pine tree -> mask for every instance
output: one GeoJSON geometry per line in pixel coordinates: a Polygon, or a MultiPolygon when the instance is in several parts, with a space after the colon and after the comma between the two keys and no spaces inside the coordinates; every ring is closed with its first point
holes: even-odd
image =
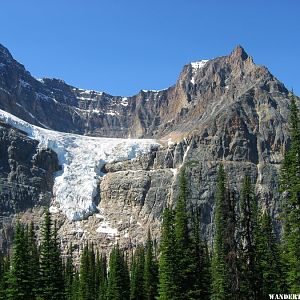
{"type": "Polygon", "coordinates": [[[297,104],[294,95],[292,95],[290,109],[290,123],[291,141],[289,149],[286,153],[284,159],[281,171],[282,210],[283,209],[282,217],[283,225],[283,241],[284,243],[283,248],[284,252],[283,255],[287,265],[286,272],[287,281],[290,293],[298,293],[300,289],[300,240],[300,161],[300,129],[297,104]]]}
{"type": "Polygon", "coordinates": [[[158,293],[159,293],[158,300],[179,300],[178,280],[177,263],[177,256],[174,248],[175,244],[174,218],[173,213],[169,208],[166,208],[163,215],[163,219],[161,237],[160,251],[159,268],[159,280],[158,293]]]}
{"type": "Polygon", "coordinates": [[[144,278],[145,256],[145,252],[144,248],[142,245],[138,246],[134,253],[132,260],[130,282],[130,299],[133,300],[141,300],[145,299],[144,296],[144,278]]]}
{"type": "Polygon", "coordinates": [[[224,169],[222,165],[221,165],[218,172],[217,185],[216,198],[214,222],[215,229],[213,250],[212,263],[212,289],[211,300],[223,300],[231,298],[232,295],[231,290],[231,284],[229,276],[229,268],[226,260],[228,255],[226,252],[226,242],[225,238],[227,227],[226,221],[226,217],[228,213],[228,209],[226,204],[228,203],[228,192],[226,188],[226,177],[224,169]]]}
{"type": "Polygon", "coordinates": [[[130,282],[128,268],[127,263],[125,259],[124,254],[121,250],[117,244],[112,250],[110,255],[109,264],[108,282],[107,293],[107,298],[111,300],[128,300],[130,297],[130,282]]]}
{"type": "Polygon", "coordinates": [[[144,299],[149,300],[154,300],[157,294],[158,274],[158,266],[157,261],[154,254],[153,247],[153,242],[151,236],[150,230],[148,230],[148,234],[147,239],[145,251],[146,251],[145,256],[144,277],[144,299]]]}

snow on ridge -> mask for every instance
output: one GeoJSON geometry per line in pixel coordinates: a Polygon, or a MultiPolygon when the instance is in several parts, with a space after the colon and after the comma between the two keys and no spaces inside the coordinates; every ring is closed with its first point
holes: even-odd
{"type": "Polygon", "coordinates": [[[97,211],[96,205],[93,200],[97,193],[97,189],[99,186],[99,179],[102,175],[100,170],[105,163],[132,159],[142,154],[148,153],[152,149],[160,146],[155,140],[147,139],[130,139],[108,138],[92,137],[54,131],[38,127],[28,123],[0,109],[0,120],[16,128],[26,132],[30,138],[37,140],[40,148],[49,148],[56,152],[60,163],[63,169],[55,174],[54,186],[53,191],[55,199],[50,210],[58,209],[66,215],[69,219],[74,221],[83,219],[97,211]]]}
{"type": "Polygon", "coordinates": [[[200,60],[202,61],[191,62],[190,64],[192,67],[192,77],[190,81],[194,86],[195,83],[195,78],[194,78],[196,71],[197,71],[204,67],[209,60],[200,60]]]}

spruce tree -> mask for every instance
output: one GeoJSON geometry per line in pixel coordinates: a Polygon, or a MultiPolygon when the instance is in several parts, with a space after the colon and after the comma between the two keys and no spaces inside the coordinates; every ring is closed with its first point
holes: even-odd
{"type": "Polygon", "coordinates": [[[34,228],[34,224],[32,221],[28,229],[28,257],[29,277],[29,283],[28,283],[33,292],[34,296],[32,299],[33,300],[37,298],[39,286],[39,254],[35,233],[34,228]]]}
{"type": "Polygon", "coordinates": [[[289,126],[290,124],[291,141],[290,146],[285,155],[281,171],[282,210],[283,232],[283,255],[287,266],[286,270],[286,274],[289,292],[294,293],[298,293],[300,289],[300,239],[300,160],[300,127],[299,122],[298,109],[295,97],[292,94],[291,98],[290,111],[290,119],[289,126]]]}
{"type": "Polygon", "coordinates": [[[192,261],[191,250],[191,242],[189,234],[189,229],[188,227],[189,219],[186,206],[187,188],[185,173],[185,169],[184,167],[180,174],[179,195],[176,205],[175,216],[175,222],[174,226],[175,232],[175,251],[177,258],[177,286],[179,293],[179,298],[183,300],[190,298],[189,293],[191,291],[193,282],[191,281],[194,271],[194,262],[192,261]]]}
{"type": "Polygon", "coordinates": [[[175,300],[180,299],[179,295],[180,295],[178,287],[177,257],[175,249],[176,239],[175,240],[174,220],[174,216],[172,211],[168,208],[166,208],[163,215],[163,219],[161,237],[160,252],[159,267],[159,271],[158,300],[175,300]]]}
{"type": "Polygon", "coordinates": [[[72,243],[69,247],[69,248],[65,265],[64,279],[65,285],[65,296],[66,300],[73,300],[72,289],[73,285],[74,273],[73,259],[72,254],[72,243]]]}
{"type": "Polygon", "coordinates": [[[16,226],[14,238],[13,250],[13,254],[11,264],[8,280],[7,299],[16,300],[21,299],[34,299],[34,295],[31,287],[29,283],[30,281],[29,277],[30,273],[29,274],[28,255],[28,242],[24,227],[18,222],[16,226]]]}
{"type": "Polygon", "coordinates": [[[61,256],[61,251],[58,242],[56,222],[53,229],[52,226],[52,222],[50,214],[48,209],[45,209],[45,215],[44,220],[42,228],[42,236],[40,250],[40,278],[39,299],[48,300],[60,300],[64,299],[65,291],[64,292],[63,270],[61,256]]]}
{"type": "Polygon", "coordinates": [[[80,263],[80,277],[79,275],[80,283],[80,300],[90,300],[91,295],[90,291],[91,285],[90,278],[91,274],[90,265],[90,253],[89,246],[90,245],[86,244],[83,249],[81,256],[80,263]]]}
{"type": "Polygon", "coordinates": [[[191,258],[193,269],[192,277],[190,275],[190,280],[192,284],[191,288],[188,293],[188,299],[201,299],[206,300],[210,299],[211,274],[210,273],[210,259],[208,250],[207,243],[202,240],[200,230],[200,210],[195,208],[192,212],[192,220],[191,224],[192,228],[191,241],[191,258]]]}
{"type": "Polygon", "coordinates": [[[145,299],[144,296],[144,278],[145,256],[145,252],[144,248],[141,244],[140,246],[138,246],[134,253],[132,260],[131,268],[130,281],[130,299],[133,300],[141,300],[145,299]]]}
{"type": "Polygon", "coordinates": [[[240,253],[241,291],[241,298],[246,299],[260,299],[262,285],[261,278],[262,274],[258,264],[257,245],[257,236],[259,228],[258,225],[258,207],[257,200],[254,193],[250,178],[249,176],[245,176],[243,184],[241,196],[240,229],[240,253]]]}
{"type": "Polygon", "coordinates": [[[145,255],[144,276],[144,299],[149,300],[153,300],[155,299],[157,294],[158,274],[158,267],[157,260],[156,260],[153,248],[153,242],[151,236],[150,230],[148,230],[147,243],[146,241],[145,255]]]}
{"type": "Polygon", "coordinates": [[[117,244],[112,250],[110,255],[109,264],[108,282],[107,293],[107,298],[111,300],[128,300],[130,297],[130,281],[127,263],[124,254],[121,250],[117,244]]]}
{"type": "Polygon", "coordinates": [[[105,255],[101,255],[97,264],[98,275],[99,281],[99,286],[98,299],[100,300],[104,300],[106,299],[107,287],[107,259],[105,255]]]}
{"type": "Polygon", "coordinates": [[[277,291],[285,292],[285,279],[283,275],[283,267],[281,259],[280,250],[280,246],[276,239],[273,228],[272,221],[271,217],[267,209],[259,217],[259,231],[257,237],[257,241],[256,254],[258,262],[258,267],[260,271],[261,277],[260,279],[261,283],[261,291],[259,295],[260,299],[267,299],[269,294],[273,294],[277,291]]]}
{"type": "Polygon", "coordinates": [[[216,200],[215,206],[214,225],[215,229],[214,236],[214,240],[212,262],[212,289],[211,300],[222,300],[228,299],[232,296],[231,289],[231,284],[229,276],[229,268],[226,260],[228,255],[225,244],[226,244],[225,238],[227,227],[226,220],[227,212],[228,192],[226,188],[226,177],[224,169],[222,165],[220,165],[218,173],[217,183],[216,200]]]}

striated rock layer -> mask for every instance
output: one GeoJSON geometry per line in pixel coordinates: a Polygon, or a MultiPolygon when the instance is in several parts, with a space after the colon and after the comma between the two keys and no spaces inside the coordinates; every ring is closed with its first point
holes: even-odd
{"type": "MultiPolygon", "coordinates": [[[[192,63],[184,67],[175,85],[163,91],[142,91],[137,95],[130,97],[116,97],[101,92],[87,91],[70,86],[62,81],[54,79],[35,80],[24,68],[12,58],[7,49],[0,46],[0,108],[36,125],[56,130],[97,136],[118,137],[150,137],[158,139],[165,146],[132,160],[106,164],[101,171],[105,174],[99,183],[99,212],[82,221],[71,222],[62,215],[54,214],[59,221],[62,244],[67,245],[71,240],[74,245],[79,245],[86,240],[90,240],[107,250],[117,239],[126,247],[130,247],[144,240],[147,229],[151,228],[157,239],[163,210],[166,205],[175,205],[178,191],[178,175],[183,163],[186,167],[189,187],[188,206],[201,206],[203,234],[209,237],[213,234],[212,227],[217,167],[219,163],[223,163],[228,174],[229,183],[238,192],[244,175],[248,173],[251,177],[263,206],[270,205],[273,217],[278,213],[278,172],[284,152],[289,142],[288,124],[288,90],[264,67],[255,64],[242,47],[236,47],[230,55],[209,60],[192,63]]],[[[38,222],[41,218],[41,211],[37,206],[32,214],[25,209],[33,206],[34,201],[22,206],[24,221],[33,218],[38,222]]],[[[22,194],[12,188],[20,203],[23,203],[22,194]]],[[[9,144],[1,144],[2,153],[8,152],[9,144]]],[[[4,155],[1,161],[1,166],[9,163],[9,158],[4,155]]],[[[0,214],[8,214],[16,211],[6,208],[0,214]]],[[[26,173],[28,179],[35,177],[30,173],[26,173]]],[[[50,160],[50,150],[45,150],[50,160]]],[[[8,200],[7,207],[14,207],[8,200]]],[[[19,139],[27,138],[20,134],[19,139]]],[[[1,176],[5,173],[0,169],[1,176]]],[[[50,168],[47,174],[54,170],[50,168]]]]}

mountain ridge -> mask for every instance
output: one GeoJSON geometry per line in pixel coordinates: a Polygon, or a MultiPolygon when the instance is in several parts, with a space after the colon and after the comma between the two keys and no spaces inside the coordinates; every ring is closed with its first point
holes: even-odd
{"type": "MultiPolygon", "coordinates": [[[[148,228],[158,237],[164,207],[175,206],[178,193],[179,175],[184,164],[188,185],[189,207],[200,206],[202,219],[201,228],[204,236],[211,241],[213,233],[214,190],[216,183],[218,165],[222,162],[228,175],[229,184],[238,195],[243,176],[248,173],[254,186],[262,207],[268,206],[275,223],[278,215],[280,195],[278,189],[280,164],[290,139],[288,126],[289,104],[289,90],[271,74],[266,67],[257,65],[242,47],[238,46],[229,55],[185,65],[174,85],[163,91],[142,91],[131,97],[112,96],[105,93],[77,89],[59,80],[44,79],[42,83],[31,77],[22,65],[18,65],[5,53],[0,58],[0,63],[5,64],[4,55],[8,61],[6,66],[0,67],[0,108],[34,125],[47,127],[58,131],[95,136],[130,138],[157,138],[164,146],[131,160],[107,163],[100,169],[103,174],[98,184],[99,190],[95,203],[104,216],[98,217],[94,214],[76,225],[61,214],[55,214],[59,225],[59,233],[65,247],[69,244],[80,245],[87,240],[107,249],[116,240],[125,247],[131,247],[143,241],[148,228]],[[118,234],[114,238],[97,231],[103,217],[118,234]]],[[[36,181],[43,182],[43,178],[27,171],[29,163],[19,154],[24,137],[18,134],[12,135],[10,130],[0,125],[0,150],[8,167],[0,172],[0,180],[9,186],[18,183],[27,184],[26,195],[31,195],[36,181]],[[25,180],[25,176],[34,177],[33,184],[25,180]]],[[[32,218],[39,222],[41,215],[39,202],[32,208],[30,197],[26,197],[27,204],[22,212],[24,221],[32,218]]],[[[24,192],[12,187],[15,202],[21,201],[24,192]]],[[[55,200],[48,188],[48,197],[40,202],[49,205],[55,200]]],[[[0,204],[6,207],[7,195],[0,192],[0,204]]],[[[0,231],[0,243],[8,233],[0,231]]],[[[31,151],[32,160],[38,149],[31,151]]],[[[13,219],[17,216],[9,210],[13,219]]],[[[46,161],[55,159],[43,157],[46,161]]],[[[48,163],[44,167],[53,166],[48,163]]]]}

